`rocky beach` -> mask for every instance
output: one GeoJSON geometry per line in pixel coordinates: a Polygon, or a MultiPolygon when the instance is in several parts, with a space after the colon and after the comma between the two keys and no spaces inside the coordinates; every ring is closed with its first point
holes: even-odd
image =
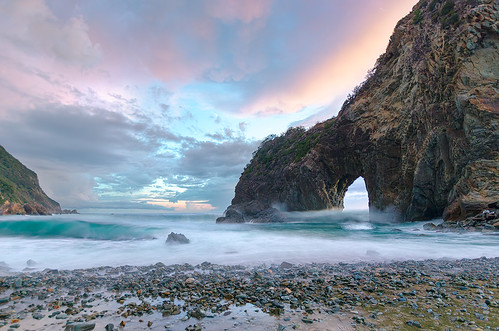
{"type": "Polygon", "coordinates": [[[453,330],[499,330],[499,0],[482,0],[286,1],[286,6],[268,1],[44,1],[0,1],[1,34],[0,83],[0,330],[100,330],[453,330]],[[389,44],[377,60],[369,55],[378,43],[389,44]],[[353,87],[366,70],[365,81],[353,87]],[[406,15],[393,26],[403,8],[406,15]]]}
{"type": "Polygon", "coordinates": [[[269,266],[223,266],[206,262],[198,265],[182,264],[168,266],[162,263],[140,267],[128,266],[70,270],[47,269],[40,272],[6,273],[0,277],[0,328],[7,330],[138,330],[228,330],[232,329],[251,330],[403,330],[418,329],[441,330],[499,330],[499,258],[478,258],[480,259],[406,261],[385,263],[353,263],[296,265],[286,262],[269,266]]]}

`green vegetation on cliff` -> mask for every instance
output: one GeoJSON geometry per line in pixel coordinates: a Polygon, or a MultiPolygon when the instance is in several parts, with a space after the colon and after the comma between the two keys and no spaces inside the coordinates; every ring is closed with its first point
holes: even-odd
{"type": "Polygon", "coordinates": [[[55,213],[60,212],[60,207],[58,203],[48,197],[43,191],[39,185],[38,178],[35,172],[29,169],[5,150],[1,145],[0,147],[0,214],[6,213],[39,214],[55,213]]]}

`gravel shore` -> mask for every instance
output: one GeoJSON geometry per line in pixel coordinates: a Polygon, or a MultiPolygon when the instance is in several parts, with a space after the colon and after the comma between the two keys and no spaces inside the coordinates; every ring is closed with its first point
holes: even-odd
{"type": "Polygon", "coordinates": [[[407,261],[386,263],[318,264],[296,265],[284,262],[280,265],[264,266],[227,266],[204,263],[197,265],[166,265],[106,267],[68,271],[47,269],[40,272],[20,273],[0,276],[0,329],[11,330],[278,330],[409,330],[414,329],[447,330],[499,330],[499,258],[479,259],[407,261]]]}

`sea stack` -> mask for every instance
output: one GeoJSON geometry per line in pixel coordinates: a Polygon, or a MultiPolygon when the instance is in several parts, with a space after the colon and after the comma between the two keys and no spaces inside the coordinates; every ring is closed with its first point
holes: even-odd
{"type": "Polygon", "coordinates": [[[347,99],[338,115],[309,129],[293,128],[280,136],[271,137],[263,142],[242,174],[235,190],[235,196],[225,213],[217,222],[239,222],[246,221],[269,222],[279,218],[276,206],[288,211],[303,211],[342,208],[345,192],[355,179],[363,176],[368,193],[370,211],[390,212],[396,220],[412,221],[443,217],[449,221],[458,221],[481,212],[499,199],[499,25],[498,2],[491,0],[419,1],[408,16],[398,22],[384,54],[380,56],[366,81],[355,89],[347,99]]]}

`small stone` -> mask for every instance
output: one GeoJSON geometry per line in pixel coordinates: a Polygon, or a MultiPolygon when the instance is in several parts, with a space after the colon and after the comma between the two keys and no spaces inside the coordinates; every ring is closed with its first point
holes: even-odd
{"type": "Polygon", "coordinates": [[[33,318],[39,320],[43,318],[44,316],[44,315],[38,312],[37,312],[33,314],[33,318]]]}
{"type": "Polygon", "coordinates": [[[422,327],[420,323],[420,322],[412,320],[408,321],[405,323],[410,326],[418,328],[422,328],[422,327]]]}
{"type": "Polygon", "coordinates": [[[190,311],[189,310],[188,315],[191,317],[193,317],[199,320],[204,318],[206,315],[205,311],[200,309],[194,309],[190,311]]]}
{"type": "Polygon", "coordinates": [[[65,331],[89,331],[94,329],[95,327],[95,323],[77,323],[73,324],[67,324],[65,328],[65,331]]]}
{"type": "Polygon", "coordinates": [[[314,321],[308,318],[302,318],[302,322],[308,324],[312,324],[313,322],[314,321]]]}
{"type": "Polygon", "coordinates": [[[110,323],[106,325],[105,328],[106,331],[113,331],[114,329],[114,324],[110,323]]]}
{"type": "Polygon", "coordinates": [[[22,286],[23,283],[21,278],[16,278],[18,279],[15,279],[14,283],[14,287],[17,288],[23,287],[22,286]]]}

